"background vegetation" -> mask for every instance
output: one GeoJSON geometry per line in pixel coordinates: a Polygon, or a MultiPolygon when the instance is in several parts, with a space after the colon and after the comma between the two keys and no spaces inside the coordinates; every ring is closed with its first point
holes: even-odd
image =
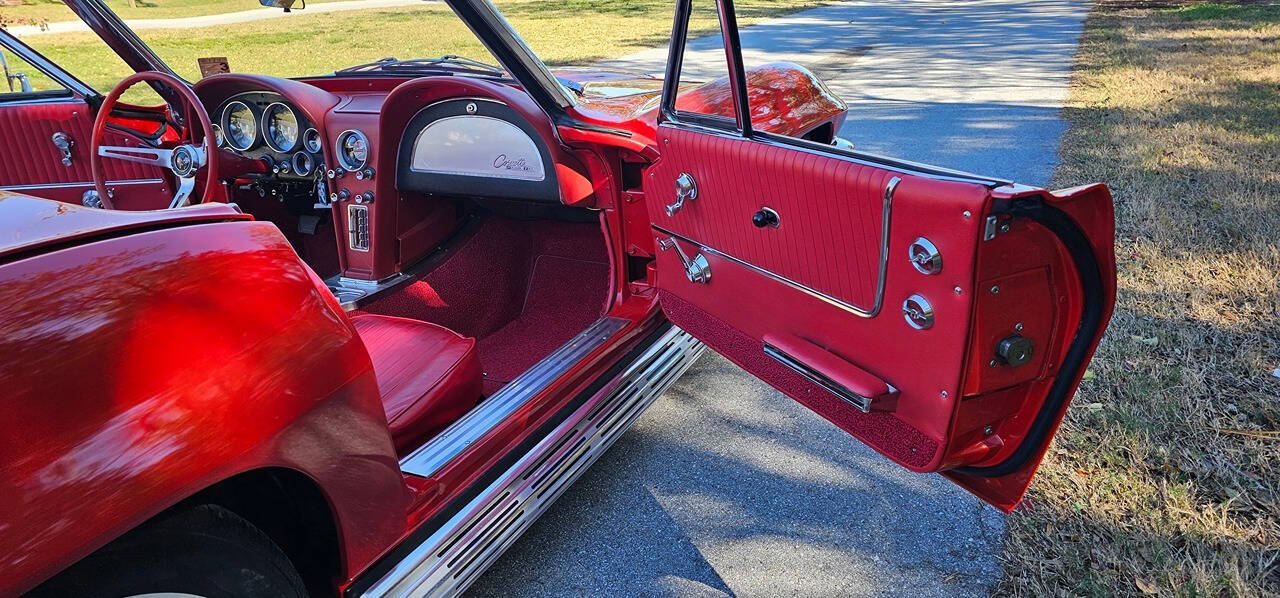
{"type": "Polygon", "coordinates": [[[1271,372],[1280,365],[1280,61],[1280,5],[1103,2],[1088,20],[1065,118],[1072,125],[1063,142],[1055,182],[1107,181],[1117,201],[1118,306],[1104,342],[1024,505],[1009,521],[1001,593],[1034,596],[1089,595],[1280,596],[1280,381],[1271,372]]]}

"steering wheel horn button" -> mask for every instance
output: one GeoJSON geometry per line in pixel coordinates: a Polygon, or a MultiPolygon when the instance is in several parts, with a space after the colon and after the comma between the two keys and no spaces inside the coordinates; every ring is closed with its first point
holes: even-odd
{"type": "Polygon", "coordinates": [[[175,174],[181,178],[185,178],[193,176],[198,168],[203,165],[203,149],[188,145],[180,145],[172,150],[169,156],[169,167],[175,174]]]}

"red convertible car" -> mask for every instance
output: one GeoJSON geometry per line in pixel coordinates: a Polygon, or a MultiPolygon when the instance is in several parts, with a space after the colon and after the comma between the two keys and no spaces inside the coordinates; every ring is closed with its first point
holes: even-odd
{"type": "Polygon", "coordinates": [[[708,346],[904,467],[917,472],[937,472],[1001,509],[1013,510],[1029,485],[1111,315],[1115,289],[1112,201],[1102,184],[1054,191],[862,153],[838,138],[846,108],[811,72],[791,63],[744,66],[732,0],[718,1],[723,75],[695,80],[684,68],[692,0],[678,0],[665,78],[604,69],[548,69],[488,0],[448,0],[447,4],[501,66],[453,56],[372,62],[321,76],[290,78],[228,72],[184,81],[100,0],[66,0],[71,9],[135,72],[104,96],[8,32],[0,31],[3,49],[58,85],[28,92],[29,75],[5,71],[11,92],[0,94],[0,411],[11,429],[0,442],[0,595],[380,596],[453,594],[466,589],[708,346]],[[150,86],[165,102],[152,108],[121,100],[132,85],[150,86]]]}

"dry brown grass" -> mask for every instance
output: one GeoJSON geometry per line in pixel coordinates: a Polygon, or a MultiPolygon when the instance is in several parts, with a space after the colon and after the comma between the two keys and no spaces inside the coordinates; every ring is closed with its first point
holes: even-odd
{"type": "Polygon", "coordinates": [[[1071,125],[1054,182],[1063,186],[1101,179],[1110,185],[1117,203],[1119,291],[1116,313],[1098,354],[1023,509],[1009,520],[1002,595],[1278,595],[1280,588],[1280,383],[1271,373],[1280,362],[1280,5],[1199,5],[1176,8],[1135,8],[1100,5],[1087,22],[1066,117],[1071,125]]]}

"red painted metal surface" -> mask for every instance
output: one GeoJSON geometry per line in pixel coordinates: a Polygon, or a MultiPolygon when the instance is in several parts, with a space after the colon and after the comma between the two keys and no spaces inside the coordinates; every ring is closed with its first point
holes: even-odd
{"type": "MultiPolygon", "coordinates": [[[[753,126],[760,131],[796,137],[800,137],[829,122],[833,133],[838,131],[846,116],[847,105],[810,71],[794,63],[779,62],[759,65],[745,70],[753,126]]],[[[573,108],[574,114],[588,121],[622,129],[647,140],[654,140],[658,103],[662,81],[651,77],[613,71],[568,70],[556,71],[558,75],[585,85],[587,90],[580,104],[573,108]]],[[[702,114],[710,114],[733,118],[733,99],[728,77],[701,83],[683,83],[676,103],[677,109],[702,114]]]]}
{"type": "Polygon", "coordinates": [[[318,483],[334,512],[347,568],[361,567],[402,531],[407,500],[368,357],[349,322],[271,224],[246,221],[226,207],[175,212],[149,215],[155,228],[119,237],[121,214],[57,204],[52,212],[32,208],[37,199],[0,198],[0,220],[32,234],[0,269],[0,299],[7,307],[0,316],[0,384],[7,390],[0,407],[7,422],[17,422],[0,442],[0,563],[6,573],[0,581],[0,595],[21,592],[179,500],[234,474],[266,466],[297,469],[318,483]],[[66,247],[40,243],[56,237],[61,224],[68,239],[85,238],[86,221],[96,217],[104,221],[103,240],[66,247]]]}

